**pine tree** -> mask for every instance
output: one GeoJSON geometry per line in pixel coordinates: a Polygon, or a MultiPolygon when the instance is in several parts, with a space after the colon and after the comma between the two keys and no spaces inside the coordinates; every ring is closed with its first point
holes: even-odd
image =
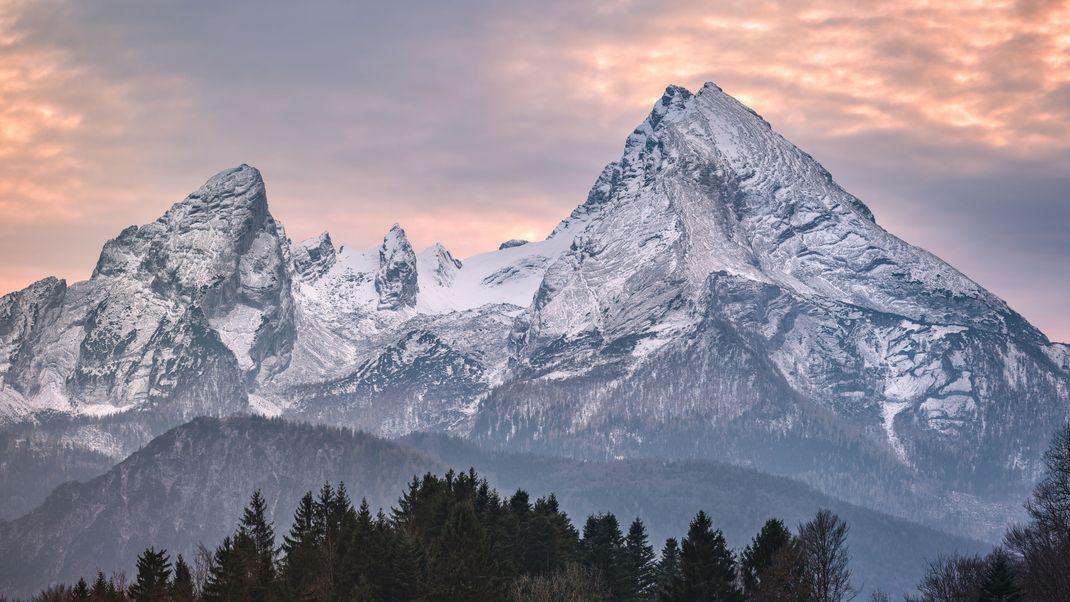
{"type": "Polygon", "coordinates": [[[589,516],[583,530],[583,538],[580,543],[582,560],[585,566],[603,579],[608,587],[614,600],[623,600],[629,590],[624,561],[624,542],[617,518],[611,512],[589,516]]]}
{"type": "Polygon", "coordinates": [[[379,546],[376,540],[378,534],[375,528],[375,524],[366,499],[362,499],[359,508],[356,512],[349,547],[349,558],[347,564],[348,570],[353,571],[359,574],[368,575],[370,571],[370,556],[379,546]]]}
{"type": "Polygon", "coordinates": [[[179,555],[175,563],[174,570],[174,577],[170,587],[170,593],[172,602],[193,602],[195,596],[193,580],[189,567],[181,555],[179,555]]]}
{"type": "Polygon", "coordinates": [[[321,488],[315,505],[316,531],[322,533],[317,560],[319,564],[318,571],[321,577],[317,589],[325,595],[332,595],[337,584],[336,570],[338,566],[340,542],[341,518],[338,514],[337,507],[336,493],[330,483],[325,483],[321,488]]]}
{"type": "Polygon", "coordinates": [[[374,523],[366,499],[362,499],[359,509],[344,521],[343,531],[345,539],[338,572],[341,576],[338,586],[340,596],[349,599],[366,599],[373,596],[375,588],[374,584],[378,576],[372,570],[372,559],[380,548],[374,523]]]}
{"type": "Polygon", "coordinates": [[[243,592],[241,587],[242,573],[239,560],[235,552],[234,538],[227,536],[215,551],[210,565],[203,595],[206,601],[213,602],[222,602],[241,599],[243,592]]]}
{"type": "Polygon", "coordinates": [[[521,518],[525,517],[532,510],[530,502],[530,497],[528,493],[522,489],[518,489],[509,501],[509,507],[511,512],[515,515],[521,518]]]}
{"type": "Polygon", "coordinates": [[[108,600],[110,599],[110,585],[103,572],[98,572],[97,577],[90,591],[92,599],[97,601],[108,600]]]}
{"type": "Polygon", "coordinates": [[[395,524],[405,528],[413,521],[416,501],[420,495],[421,485],[421,481],[414,475],[412,479],[409,483],[408,488],[398,500],[398,505],[392,509],[391,519],[395,524]]]}
{"type": "Polygon", "coordinates": [[[135,583],[130,587],[129,594],[136,602],[164,602],[168,596],[168,583],[171,573],[171,563],[165,549],[157,551],[153,548],[148,548],[137,559],[137,577],[135,583]]]}
{"type": "Polygon", "coordinates": [[[91,595],[89,587],[84,578],[80,578],[71,593],[72,599],[76,601],[88,601],[91,595]]]}
{"type": "Polygon", "coordinates": [[[456,504],[452,509],[439,538],[435,543],[428,566],[428,577],[426,598],[430,600],[496,600],[504,597],[504,585],[495,579],[495,561],[488,552],[483,530],[479,523],[473,503],[456,504]]]}
{"type": "Polygon", "coordinates": [[[784,545],[791,541],[792,537],[782,521],[778,519],[769,519],[752,541],[744,550],[740,559],[740,567],[741,577],[744,594],[749,598],[753,598],[759,590],[763,574],[772,565],[775,554],[784,545]]]}
{"type": "Polygon", "coordinates": [[[415,599],[423,585],[424,579],[421,569],[423,556],[418,546],[404,531],[393,526],[381,511],[375,519],[376,542],[379,544],[373,556],[371,573],[375,576],[372,586],[378,599],[390,602],[399,602],[415,599]]]}
{"type": "Polygon", "coordinates": [[[305,546],[314,546],[317,542],[318,536],[316,526],[316,509],[311,490],[302,497],[294,516],[293,523],[288,533],[283,536],[283,542],[281,549],[284,557],[288,558],[297,550],[305,546]]]}
{"type": "Polygon", "coordinates": [[[358,587],[359,575],[353,573],[348,569],[356,550],[353,549],[357,516],[346,488],[344,482],[339,482],[329,512],[332,516],[331,521],[335,526],[335,541],[332,572],[335,577],[332,591],[335,598],[348,598],[358,587]]]}
{"type": "Polygon", "coordinates": [[[319,522],[316,517],[317,508],[311,492],[307,492],[302,498],[295,513],[293,523],[288,533],[283,536],[281,569],[284,590],[291,599],[306,600],[315,596],[315,572],[319,569],[317,558],[319,552],[318,547],[322,539],[322,534],[318,529],[319,522]]]}
{"type": "MultiPolygon", "coordinates": [[[[240,521],[239,532],[249,539],[252,545],[252,558],[248,559],[251,564],[252,578],[258,589],[270,589],[275,577],[275,559],[276,555],[274,530],[272,523],[266,518],[266,503],[259,489],[253,493],[248,506],[244,510],[240,521]]],[[[255,599],[262,599],[267,596],[255,595],[255,599]]]]}
{"type": "Polygon", "coordinates": [[[998,551],[993,555],[985,572],[980,589],[979,602],[1020,602],[1023,598],[1021,589],[1017,585],[1013,568],[1009,562],[1005,553],[998,551]]]}
{"type": "Polygon", "coordinates": [[[125,592],[120,592],[116,585],[115,581],[107,579],[103,573],[98,571],[97,576],[89,590],[89,599],[95,602],[124,602],[128,599],[125,592]]]}
{"type": "Polygon", "coordinates": [[[708,601],[733,602],[743,600],[742,594],[735,582],[736,573],[735,561],[720,530],[713,530],[711,520],[705,512],[700,511],[690,525],[687,536],[682,543],[681,563],[684,581],[685,598],[690,601],[708,601]]]}
{"type": "Polygon", "coordinates": [[[624,568],[628,584],[627,599],[634,600],[646,600],[651,598],[655,581],[655,553],[649,544],[646,529],[641,519],[637,518],[631,523],[624,545],[624,568]]]}
{"type": "Polygon", "coordinates": [[[668,538],[664,544],[656,571],[656,582],[654,598],[657,602],[675,602],[683,600],[683,576],[678,541],[674,538],[668,538]]]}
{"type": "MultiPolygon", "coordinates": [[[[522,489],[516,491],[508,501],[507,510],[497,526],[503,532],[496,535],[496,545],[501,552],[507,551],[512,556],[515,569],[521,574],[533,574],[544,570],[545,560],[544,556],[546,545],[545,538],[550,536],[539,516],[534,514],[528,493],[522,489]]],[[[487,500],[482,504],[490,508],[490,493],[484,485],[480,490],[478,497],[487,500]]]]}
{"type": "Polygon", "coordinates": [[[560,510],[556,497],[552,494],[545,498],[538,499],[534,505],[529,528],[531,535],[528,539],[528,563],[526,570],[534,574],[552,574],[563,570],[570,564],[577,560],[577,552],[579,545],[579,535],[568,516],[560,510]]]}
{"type": "Polygon", "coordinates": [[[225,594],[224,599],[237,599],[255,602],[268,600],[275,588],[275,563],[274,530],[266,515],[266,504],[259,490],[252,495],[250,502],[244,510],[237,531],[229,541],[229,548],[217,549],[217,569],[211,595],[225,594]]]}

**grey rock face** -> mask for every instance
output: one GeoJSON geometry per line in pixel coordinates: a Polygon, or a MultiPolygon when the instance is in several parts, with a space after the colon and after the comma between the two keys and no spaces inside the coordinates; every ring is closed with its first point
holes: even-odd
{"type": "Polygon", "coordinates": [[[61,310],[66,293],[66,281],[49,277],[33,284],[25,290],[13,293],[0,299],[0,358],[7,360],[0,364],[0,381],[3,387],[10,387],[23,396],[36,394],[38,385],[31,377],[38,370],[35,366],[35,356],[49,325],[61,310]]]}
{"type": "Polygon", "coordinates": [[[66,289],[56,281],[43,281],[27,291],[37,298],[47,289],[48,307],[17,300],[27,293],[4,299],[20,317],[12,319],[25,325],[32,316],[34,328],[9,329],[3,362],[17,362],[20,369],[5,376],[5,384],[33,383],[33,389],[22,390],[22,403],[31,407],[96,414],[134,408],[158,408],[185,417],[226,413],[243,408],[250,384],[285,367],[293,338],[293,317],[288,254],[283,231],[268,213],[262,178],[255,169],[244,166],[218,174],[155,222],[139,228],[131,226],[105,245],[91,279],[66,289]]]}
{"type": "Polygon", "coordinates": [[[313,282],[325,274],[336,263],[337,253],[328,232],[323,232],[319,237],[302,242],[293,249],[292,254],[294,268],[301,278],[307,281],[313,282]]]}
{"type": "Polygon", "coordinates": [[[479,359],[458,351],[429,331],[410,331],[384,349],[380,354],[361,365],[350,375],[328,383],[300,388],[293,392],[297,402],[291,414],[318,422],[339,423],[390,436],[398,436],[417,431],[450,432],[468,418],[456,401],[476,398],[487,390],[483,364],[479,359]]]}
{"type": "Polygon", "coordinates": [[[379,295],[379,309],[396,309],[415,306],[418,289],[416,265],[416,256],[404,232],[396,223],[386,235],[379,251],[380,266],[375,278],[375,289],[379,295]]]}
{"type": "MultiPolygon", "coordinates": [[[[451,286],[458,271],[463,267],[463,263],[453,257],[451,253],[440,244],[436,244],[422,254],[428,257],[425,267],[429,272],[427,275],[434,283],[441,287],[447,287],[451,286]]],[[[420,269],[419,262],[416,267],[420,269]]]]}

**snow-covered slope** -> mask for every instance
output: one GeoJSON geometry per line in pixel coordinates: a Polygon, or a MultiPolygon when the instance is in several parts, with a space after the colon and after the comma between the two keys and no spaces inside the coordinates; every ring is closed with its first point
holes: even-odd
{"type": "Polygon", "coordinates": [[[91,416],[139,410],[183,417],[247,410],[351,425],[389,436],[421,430],[449,431],[495,445],[582,455],[713,455],[808,479],[850,497],[830,476],[880,469],[969,487],[1030,478],[1050,429],[1066,418],[1070,400],[1070,351],[1048,340],[999,299],[938,258],[895,237],[879,226],[863,203],[839,187],[815,160],[776,133],[762,118],[710,83],[696,93],[670,86],[646,120],[628,137],[622,158],[604,168],[585,201],[542,242],[508,241],[494,251],[459,260],[440,244],[418,252],[396,224],[373,249],[337,248],[329,233],[293,244],[268,212],[263,180],[248,165],[222,172],[151,225],[129,228],[105,246],[91,280],[71,285],[51,278],[0,299],[0,417],[8,421],[32,418],[46,411],[91,416]]]}
{"type": "Polygon", "coordinates": [[[336,251],[328,234],[296,245],[294,298],[298,333],[288,369],[258,390],[258,399],[268,400],[267,405],[308,419],[345,423],[382,434],[395,435],[428,429],[467,433],[479,399],[506,377],[509,357],[507,345],[515,316],[530,304],[548,266],[567,250],[584,220],[573,220],[545,241],[512,246],[459,261],[439,243],[416,254],[401,227],[394,224],[378,248],[360,250],[346,247],[336,251]]]}
{"type": "Polygon", "coordinates": [[[774,132],[765,121],[710,83],[696,95],[671,86],[648,119],[629,137],[622,160],[607,167],[600,180],[599,196],[587,204],[610,205],[584,232],[575,248],[549,270],[523,336],[538,349],[538,341],[597,332],[601,338],[639,335],[659,340],[667,319],[647,320],[651,313],[669,309],[672,298],[690,302],[697,300],[710,274],[724,272],[733,277],[774,285],[793,294],[897,315],[910,320],[970,327],[1006,334],[1010,329],[1034,342],[1044,342],[1043,336],[1008,309],[1007,305],[931,254],[911,246],[878,227],[866,206],[839,187],[816,161],[774,132]]]}
{"type": "Polygon", "coordinates": [[[844,191],[814,159],[774,132],[766,121],[710,83],[695,94],[672,86],[627,141],[622,159],[605,167],[587,203],[576,212],[589,220],[568,252],[550,266],[532,305],[517,319],[512,335],[515,352],[511,383],[486,399],[473,435],[481,439],[507,445],[598,454],[728,454],[749,462],[759,451],[739,443],[752,435],[758,448],[769,447],[762,434],[805,440],[824,437],[805,422],[820,413],[908,468],[946,472],[954,480],[968,470],[986,478],[1024,468],[1043,450],[1049,430],[1068,415],[1070,380],[1060,350],[999,299],[944,262],[883,230],[860,201],[844,191]]]}

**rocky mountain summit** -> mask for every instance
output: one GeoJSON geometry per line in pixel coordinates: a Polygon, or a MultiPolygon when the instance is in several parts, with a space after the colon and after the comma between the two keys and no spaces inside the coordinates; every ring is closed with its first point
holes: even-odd
{"type": "Polygon", "coordinates": [[[628,139],[621,159],[605,167],[585,201],[542,242],[506,241],[499,249],[458,261],[440,244],[416,253],[400,225],[393,226],[376,249],[338,248],[328,233],[295,244],[269,212],[262,175],[247,165],[218,174],[152,224],[129,228],[105,245],[91,279],[72,285],[50,277],[0,299],[0,416],[4,422],[33,421],[52,412],[88,417],[153,412],[174,423],[196,416],[250,411],[353,426],[391,437],[424,430],[457,434],[491,446],[592,457],[715,457],[797,477],[862,502],[881,479],[921,479],[973,495],[1032,479],[1049,433],[1070,411],[1070,348],[1049,340],[1001,300],[944,262],[882,229],[864,204],[841,188],[818,162],[776,133],[765,120],[711,83],[694,93],[672,86],[628,139]],[[844,475],[873,472],[865,488],[846,483],[844,475]]]}
{"type": "Polygon", "coordinates": [[[281,226],[269,215],[263,182],[257,170],[244,166],[218,174],[152,224],[127,228],[104,246],[90,280],[69,286],[62,280],[46,279],[0,300],[0,369],[3,375],[3,412],[8,419],[45,410],[97,415],[154,407],[182,418],[241,410],[245,405],[247,391],[285,368],[294,339],[290,254],[281,226]]]}

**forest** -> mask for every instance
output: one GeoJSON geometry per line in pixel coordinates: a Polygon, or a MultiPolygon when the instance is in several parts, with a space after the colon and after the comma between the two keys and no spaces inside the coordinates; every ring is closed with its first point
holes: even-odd
{"type": "MultiPolygon", "coordinates": [[[[793,529],[771,517],[742,550],[733,551],[707,513],[699,510],[681,538],[670,538],[655,548],[640,517],[624,524],[612,513],[590,515],[579,529],[551,495],[532,501],[524,489],[503,497],[473,470],[414,478],[389,513],[371,511],[366,501],[354,504],[344,484],[325,483],[318,492],[308,492],[298,501],[291,527],[278,538],[261,492],[254,492],[234,532],[213,549],[201,547],[191,560],[149,547],[139,557],[132,578],[122,574],[88,576],[73,584],[53,585],[32,598],[36,601],[304,601],[367,600],[664,601],[845,602],[859,598],[864,585],[852,579],[848,524],[826,509],[793,529]]],[[[944,556],[930,560],[928,572],[908,602],[1033,602],[1070,600],[1070,425],[1058,432],[1045,456],[1046,472],[1026,504],[1029,521],[1008,528],[1002,545],[985,556],[944,556]]],[[[893,599],[882,591],[870,591],[867,598],[875,602],[893,599]]]]}

